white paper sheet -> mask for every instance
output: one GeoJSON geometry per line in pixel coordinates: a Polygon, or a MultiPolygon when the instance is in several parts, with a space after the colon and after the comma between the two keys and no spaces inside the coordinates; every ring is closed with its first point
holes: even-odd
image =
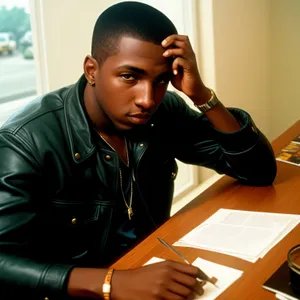
{"type": "Polygon", "coordinates": [[[262,257],[300,222],[300,215],[255,212],[235,210],[221,209],[178,241],[174,243],[175,246],[192,247],[218,252],[234,256],[253,262],[262,257]]]}
{"type": "MultiPolygon", "coordinates": [[[[204,294],[200,296],[196,294],[190,300],[210,300],[214,299],[218,296],[240,277],[243,273],[242,271],[231,268],[221,265],[199,258],[197,258],[192,264],[202,269],[208,276],[213,277],[213,276],[218,279],[217,283],[218,288],[213,285],[209,283],[206,283],[203,288],[204,290],[204,294]]],[[[161,258],[153,257],[144,265],[146,265],[163,261],[161,258]]]]}

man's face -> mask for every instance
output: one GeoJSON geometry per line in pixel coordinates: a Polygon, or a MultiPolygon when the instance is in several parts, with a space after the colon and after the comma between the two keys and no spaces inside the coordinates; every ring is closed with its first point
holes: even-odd
{"type": "Polygon", "coordinates": [[[104,118],[113,123],[118,130],[129,130],[133,128],[137,125],[144,124],[148,121],[159,105],[166,91],[172,72],[170,61],[163,57],[164,50],[162,46],[128,37],[122,37],[120,41],[117,54],[109,57],[95,70],[95,97],[104,118]]]}

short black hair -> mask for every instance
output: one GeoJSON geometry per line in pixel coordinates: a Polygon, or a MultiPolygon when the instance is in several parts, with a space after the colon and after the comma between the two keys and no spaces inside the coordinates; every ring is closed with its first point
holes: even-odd
{"type": "Polygon", "coordinates": [[[126,36],[160,45],[163,40],[168,36],[173,34],[177,34],[176,28],[169,18],[161,12],[153,7],[143,3],[133,1],[129,1],[116,4],[105,10],[98,18],[95,24],[93,34],[92,41],[91,54],[100,64],[106,60],[106,58],[117,53],[118,49],[118,43],[121,37],[126,36]]]}

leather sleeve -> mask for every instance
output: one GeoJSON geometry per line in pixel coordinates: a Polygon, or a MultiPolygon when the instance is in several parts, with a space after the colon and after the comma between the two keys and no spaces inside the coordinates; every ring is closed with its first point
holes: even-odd
{"type": "Polygon", "coordinates": [[[240,109],[232,108],[227,108],[241,125],[241,129],[237,132],[229,133],[222,132],[214,128],[204,114],[202,114],[190,108],[178,95],[169,93],[169,100],[165,103],[165,109],[172,112],[169,119],[165,118],[169,124],[173,124],[171,129],[174,146],[175,157],[186,163],[203,166],[212,169],[221,174],[225,174],[237,179],[243,184],[259,186],[271,185],[276,176],[277,168],[273,150],[269,142],[262,132],[257,128],[250,115],[246,112],[240,109]]]}
{"type": "Polygon", "coordinates": [[[41,184],[40,180],[39,167],[33,151],[26,147],[26,142],[11,134],[1,132],[0,137],[0,244],[0,298],[4,300],[22,298],[34,300],[47,298],[52,299],[65,299],[66,293],[66,283],[68,275],[72,268],[70,265],[58,265],[54,263],[41,261],[29,250],[32,246],[31,243],[35,234],[39,234],[39,229],[35,222],[36,218],[36,211],[40,194],[41,184]]]}

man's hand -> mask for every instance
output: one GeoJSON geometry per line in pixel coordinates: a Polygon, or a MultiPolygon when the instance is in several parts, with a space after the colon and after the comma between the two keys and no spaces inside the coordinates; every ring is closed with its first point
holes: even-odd
{"type": "MultiPolygon", "coordinates": [[[[169,58],[173,58],[172,67],[174,76],[171,80],[172,85],[178,90],[181,91],[189,97],[195,104],[200,105],[206,103],[210,100],[211,94],[210,90],[203,84],[198,69],[195,54],[192,48],[188,37],[183,35],[171,35],[162,41],[162,45],[166,50],[163,54],[164,57],[169,58]]],[[[206,114],[209,120],[216,129],[225,132],[235,132],[241,128],[241,126],[229,111],[225,108],[220,101],[213,109],[209,110],[206,114]]]]}
{"type": "Polygon", "coordinates": [[[112,290],[111,299],[114,300],[158,300],[182,300],[187,299],[196,291],[201,294],[203,293],[202,285],[195,279],[199,273],[199,269],[193,266],[172,261],[165,261],[159,263],[148,265],[140,268],[129,270],[116,270],[112,278],[112,290]]]}
{"type": "Polygon", "coordinates": [[[210,92],[204,85],[201,79],[198,69],[195,54],[190,43],[188,36],[180,35],[171,35],[162,42],[162,46],[167,50],[162,54],[166,57],[174,58],[172,65],[172,69],[174,75],[171,81],[172,85],[178,90],[183,92],[185,94],[191,99],[195,98],[199,99],[199,97],[203,96],[203,104],[210,98],[210,92]]]}

